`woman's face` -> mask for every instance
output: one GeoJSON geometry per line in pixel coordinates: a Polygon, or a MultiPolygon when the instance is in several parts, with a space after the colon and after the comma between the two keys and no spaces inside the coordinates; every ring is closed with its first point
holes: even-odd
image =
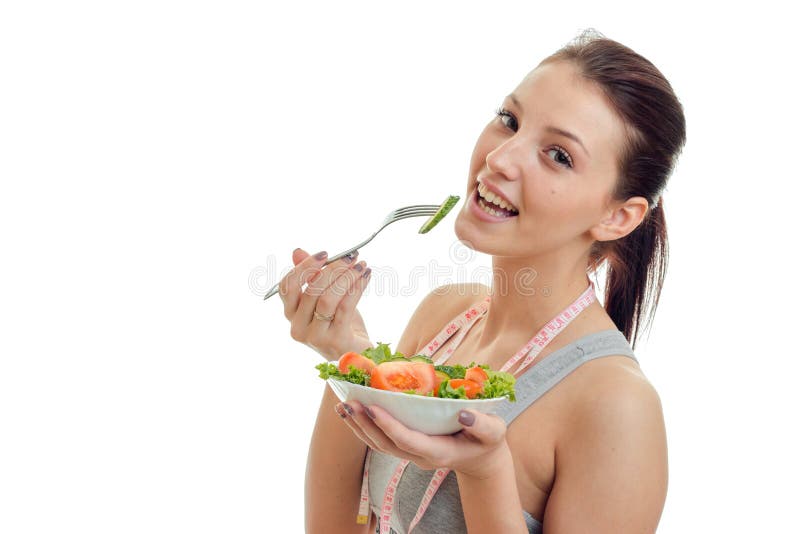
{"type": "Polygon", "coordinates": [[[506,97],[498,114],[485,128],[478,139],[471,159],[466,201],[455,222],[456,235],[470,247],[497,256],[528,257],[550,252],[566,246],[577,246],[586,251],[593,240],[588,231],[606,216],[618,174],[618,159],[624,139],[624,126],[596,85],[581,78],[571,62],[556,62],[541,65],[525,77],[512,94],[506,97]]]}

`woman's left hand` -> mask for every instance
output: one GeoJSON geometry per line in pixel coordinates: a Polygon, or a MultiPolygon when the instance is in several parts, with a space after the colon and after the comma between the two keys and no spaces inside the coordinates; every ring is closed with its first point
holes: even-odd
{"type": "Polygon", "coordinates": [[[506,424],[500,417],[463,409],[459,414],[459,421],[462,425],[462,430],[452,435],[432,436],[410,429],[391,416],[388,412],[376,406],[366,407],[356,401],[336,404],[336,410],[353,432],[372,449],[401,458],[408,459],[422,469],[446,468],[478,478],[486,478],[500,467],[499,463],[507,460],[506,424]]]}

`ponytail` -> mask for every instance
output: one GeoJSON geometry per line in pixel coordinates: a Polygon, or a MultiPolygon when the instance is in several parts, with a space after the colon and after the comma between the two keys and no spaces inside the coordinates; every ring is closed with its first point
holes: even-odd
{"type": "Polygon", "coordinates": [[[607,262],[605,297],[605,309],[617,327],[625,336],[634,348],[641,331],[647,329],[652,322],[658,303],[666,272],[668,257],[667,231],[662,198],[648,213],[640,225],[632,232],[623,238],[605,244],[607,249],[603,254],[607,262]]]}

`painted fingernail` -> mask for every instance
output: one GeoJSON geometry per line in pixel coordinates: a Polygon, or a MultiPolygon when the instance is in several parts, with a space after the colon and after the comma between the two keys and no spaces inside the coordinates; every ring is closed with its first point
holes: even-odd
{"type": "Polygon", "coordinates": [[[369,407],[365,407],[365,412],[366,414],[369,418],[374,420],[375,419],[375,415],[371,410],[369,407]]]}
{"type": "Polygon", "coordinates": [[[353,409],[347,404],[345,402],[342,406],[347,414],[348,415],[352,416],[354,413],[353,409]]]}
{"type": "Polygon", "coordinates": [[[342,258],[344,262],[349,263],[347,264],[352,263],[355,257],[353,255],[349,254],[342,258]]]}
{"type": "Polygon", "coordinates": [[[467,426],[471,426],[474,424],[475,418],[474,414],[466,411],[461,411],[458,416],[458,420],[462,425],[467,426]]]}
{"type": "Polygon", "coordinates": [[[364,266],[362,263],[358,263],[353,267],[356,271],[360,272],[363,270],[364,266]]]}
{"type": "Polygon", "coordinates": [[[322,260],[326,258],[328,254],[326,251],[321,251],[314,255],[314,258],[318,260],[322,260]]]}
{"type": "Polygon", "coordinates": [[[368,278],[370,275],[372,271],[371,268],[367,268],[365,272],[362,275],[363,278],[368,278]]]}
{"type": "Polygon", "coordinates": [[[347,415],[345,411],[342,408],[341,404],[337,404],[335,407],[336,414],[337,413],[341,418],[345,418],[347,415]]]}

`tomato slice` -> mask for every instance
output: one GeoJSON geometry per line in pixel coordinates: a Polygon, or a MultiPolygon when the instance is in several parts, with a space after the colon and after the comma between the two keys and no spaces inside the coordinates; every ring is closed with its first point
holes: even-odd
{"type": "Polygon", "coordinates": [[[453,389],[457,389],[460,387],[464,387],[466,395],[468,399],[474,399],[477,395],[483,391],[483,386],[477,382],[473,380],[469,379],[451,379],[449,382],[449,386],[453,389]]]}
{"type": "Polygon", "coordinates": [[[352,366],[363,370],[369,374],[376,365],[372,360],[360,354],[353,352],[346,352],[339,360],[338,366],[341,373],[346,375],[349,371],[349,367],[352,366]]]}
{"type": "Polygon", "coordinates": [[[488,375],[486,372],[486,370],[478,366],[470,368],[465,372],[465,379],[473,380],[478,383],[482,386],[485,381],[488,380],[488,375]]]}
{"type": "Polygon", "coordinates": [[[436,376],[433,364],[423,362],[407,361],[394,361],[381,363],[371,370],[370,385],[377,389],[402,392],[412,390],[419,394],[425,395],[434,391],[436,376]]]}

